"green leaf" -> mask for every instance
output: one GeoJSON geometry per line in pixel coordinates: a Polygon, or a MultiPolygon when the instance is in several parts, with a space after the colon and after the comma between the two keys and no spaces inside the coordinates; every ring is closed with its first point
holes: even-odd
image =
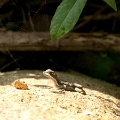
{"type": "Polygon", "coordinates": [[[87,1],[88,0],[63,0],[60,5],[59,5],[51,22],[50,31],[51,38],[52,40],[56,40],[62,37],[70,31],[75,25],[79,18],[80,14],[81,14],[84,7],[87,1]]]}
{"type": "Polygon", "coordinates": [[[116,11],[117,11],[116,3],[115,0],[102,0],[104,1],[116,11]]]}
{"type": "Polygon", "coordinates": [[[108,56],[104,54],[101,54],[101,56],[98,56],[98,59],[91,73],[91,74],[93,77],[102,79],[107,81],[111,68],[111,67],[114,63],[114,60],[112,59],[108,56]]]}

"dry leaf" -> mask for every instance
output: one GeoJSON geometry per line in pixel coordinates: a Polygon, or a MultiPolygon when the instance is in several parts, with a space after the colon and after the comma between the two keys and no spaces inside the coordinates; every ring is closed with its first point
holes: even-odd
{"type": "Polygon", "coordinates": [[[27,85],[24,81],[16,80],[13,82],[13,86],[18,89],[26,90],[30,90],[29,89],[27,85]]]}

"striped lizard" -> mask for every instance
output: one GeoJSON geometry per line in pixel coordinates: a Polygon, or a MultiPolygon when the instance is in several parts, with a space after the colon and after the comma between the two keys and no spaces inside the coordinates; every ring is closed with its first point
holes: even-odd
{"type": "Polygon", "coordinates": [[[43,71],[43,75],[47,77],[48,78],[52,79],[54,83],[55,86],[59,89],[63,91],[71,91],[78,92],[82,94],[86,95],[86,93],[83,89],[82,85],[81,85],[77,83],[71,83],[64,81],[60,80],[57,75],[53,70],[49,69],[45,70],[47,71],[43,71]]]}

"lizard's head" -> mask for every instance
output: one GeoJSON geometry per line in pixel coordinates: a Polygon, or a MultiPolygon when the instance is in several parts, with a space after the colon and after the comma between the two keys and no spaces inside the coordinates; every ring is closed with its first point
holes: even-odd
{"type": "Polygon", "coordinates": [[[56,79],[57,77],[57,76],[53,70],[49,69],[47,69],[47,70],[43,72],[43,75],[51,79],[56,79]]]}

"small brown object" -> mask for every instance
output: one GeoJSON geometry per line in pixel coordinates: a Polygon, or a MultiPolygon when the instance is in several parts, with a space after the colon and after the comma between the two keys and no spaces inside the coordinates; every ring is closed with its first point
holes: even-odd
{"type": "Polygon", "coordinates": [[[13,86],[18,89],[26,90],[30,90],[29,89],[27,85],[24,81],[16,80],[13,82],[13,86]]]}

